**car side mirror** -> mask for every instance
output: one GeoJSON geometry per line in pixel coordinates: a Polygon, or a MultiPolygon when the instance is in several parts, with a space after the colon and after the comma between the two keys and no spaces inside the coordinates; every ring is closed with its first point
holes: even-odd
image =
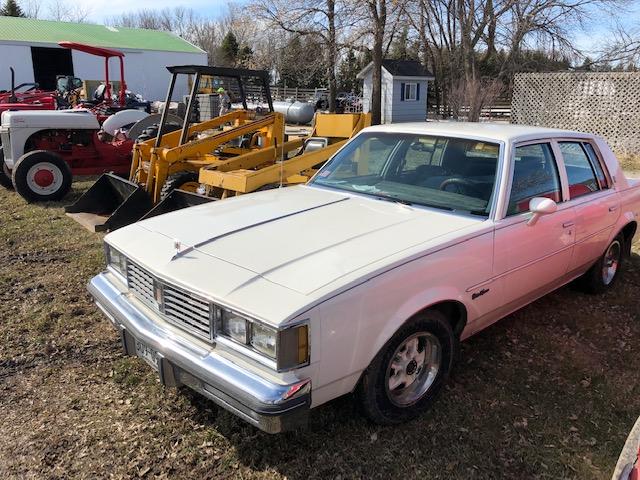
{"type": "Polygon", "coordinates": [[[539,218],[543,215],[551,214],[557,211],[557,203],[553,200],[548,198],[542,197],[535,197],[530,200],[529,205],[529,209],[532,215],[526,225],[532,226],[536,224],[539,218]]]}

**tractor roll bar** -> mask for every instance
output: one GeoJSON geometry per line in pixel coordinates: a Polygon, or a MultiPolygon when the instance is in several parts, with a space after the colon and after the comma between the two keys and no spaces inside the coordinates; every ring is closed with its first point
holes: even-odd
{"type": "Polygon", "coordinates": [[[256,78],[261,80],[267,100],[270,112],[274,112],[269,83],[269,72],[262,70],[254,70],[238,68],[208,66],[202,65],[179,65],[177,66],[166,66],[167,69],[172,75],[168,90],[164,108],[162,113],[159,127],[154,146],[155,148],[159,148],[161,140],[168,116],[169,107],[172,97],[178,75],[195,75],[188,102],[183,123],[179,145],[183,145],[186,141],[188,136],[188,131],[199,86],[202,75],[232,78],[236,80],[238,84],[239,91],[244,109],[247,109],[246,96],[243,81],[244,78],[256,78]]]}
{"type": "Polygon", "coordinates": [[[264,70],[255,70],[239,68],[210,66],[202,65],[183,65],[179,66],[169,66],[165,67],[173,74],[178,74],[205,75],[232,78],[237,80],[244,109],[247,108],[243,82],[242,78],[255,78],[261,80],[262,84],[268,104],[270,112],[274,112],[269,83],[269,72],[264,70]]]}
{"type": "Polygon", "coordinates": [[[126,85],[124,75],[124,53],[120,51],[102,47],[98,47],[75,42],[61,41],[57,44],[64,48],[80,51],[96,56],[105,57],[105,102],[110,105],[111,101],[111,89],[109,79],[109,59],[116,56],[119,60],[120,66],[120,84],[119,97],[118,99],[120,106],[124,106],[126,102],[126,85]]]}

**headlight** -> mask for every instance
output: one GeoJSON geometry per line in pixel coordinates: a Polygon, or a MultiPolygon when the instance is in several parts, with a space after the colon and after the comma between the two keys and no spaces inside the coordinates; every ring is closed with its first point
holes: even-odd
{"type": "Polygon", "coordinates": [[[257,350],[273,359],[277,359],[277,330],[263,325],[254,323],[252,327],[250,342],[251,346],[257,350]]]}
{"type": "Polygon", "coordinates": [[[106,255],[107,265],[111,267],[119,273],[126,278],[127,268],[127,261],[125,256],[120,252],[107,244],[105,244],[106,255]]]}
{"type": "Polygon", "coordinates": [[[221,329],[223,334],[243,344],[246,344],[248,340],[248,334],[249,328],[248,321],[244,318],[234,313],[227,310],[222,310],[222,320],[221,329]]]}
{"type": "Polygon", "coordinates": [[[278,370],[286,370],[298,367],[308,363],[309,355],[308,326],[303,324],[281,330],[259,323],[228,310],[222,310],[219,334],[231,339],[247,348],[260,354],[275,362],[278,370]]]}

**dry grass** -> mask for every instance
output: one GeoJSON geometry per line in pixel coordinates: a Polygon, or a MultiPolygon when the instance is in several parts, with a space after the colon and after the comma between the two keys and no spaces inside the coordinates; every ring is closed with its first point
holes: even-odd
{"type": "Polygon", "coordinates": [[[308,430],[275,436],[266,435],[192,394],[163,389],[144,362],[122,356],[115,332],[91,303],[84,286],[89,278],[103,267],[101,237],[86,232],[63,215],[61,205],[30,206],[12,192],[0,191],[0,432],[0,478],[122,478],[136,476],[151,478],[238,478],[289,479],[418,477],[425,478],[609,478],[628,432],[640,410],[639,354],[640,258],[634,253],[623,282],[607,296],[591,297],[566,286],[464,343],[460,364],[450,384],[431,411],[415,422],[395,428],[383,428],[366,423],[349,396],[314,410],[308,430]]]}
{"type": "Polygon", "coordinates": [[[623,170],[629,175],[637,179],[640,175],[640,156],[631,154],[623,153],[618,153],[617,157],[623,170]]]}

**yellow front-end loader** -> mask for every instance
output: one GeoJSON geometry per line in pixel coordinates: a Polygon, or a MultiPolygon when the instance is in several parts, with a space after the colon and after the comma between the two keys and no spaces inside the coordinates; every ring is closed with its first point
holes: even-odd
{"type": "MultiPolygon", "coordinates": [[[[172,75],[165,105],[169,105],[179,75],[195,75],[182,127],[172,132],[167,122],[169,109],[165,107],[155,138],[138,143],[133,147],[132,162],[129,178],[125,179],[112,174],[104,174],[73,204],[65,208],[66,213],[92,231],[111,231],[138,220],[172,190],[178,188],[193,190],[197,184],[200,167],[283,143],[284,133],[284,116],[274,112],[270,94],[268,72],[243,69],[201,66],[174,66],[167,68],[172,75]],[[203,75],[219,77],[235,80],[243,107],[204,122],[192,124],[199,82],[203,75]],[[266,99],[267,109],[248,110],[243,84],[246,79],[260,80],[266,99]]],[[[205,198],[191,197],[184,199],[195,205],[209,200],[205,198]]]]}
{"type": "Polygon", "coordinates": [[[210,201],[259,190],[304,182],[350,138],[370,123],[370,114],[316,114],[311,136],[285,141],[285,128],[284,115],[273,111],[266,72],[200,66],[168,67],[173,75],[167,99],[168,104],[178,74],[196,74],[182,129],[167,133],[166,114],[163,114],[156,138],[138,143],[134,146],[130,176],[128,180],[106,173],[75,203],[65,208],[68,214],[91,230],[102,231],[114,230],[137,220],[210,201]],[[190,125],[193,103],[201,75],[222,75],[236,77],[244,108],[201,123],[190,125]],[[242,80],[247,77],[261,78],[268,105],[268,112],[252,111],[247,109],[242,80]]]}

